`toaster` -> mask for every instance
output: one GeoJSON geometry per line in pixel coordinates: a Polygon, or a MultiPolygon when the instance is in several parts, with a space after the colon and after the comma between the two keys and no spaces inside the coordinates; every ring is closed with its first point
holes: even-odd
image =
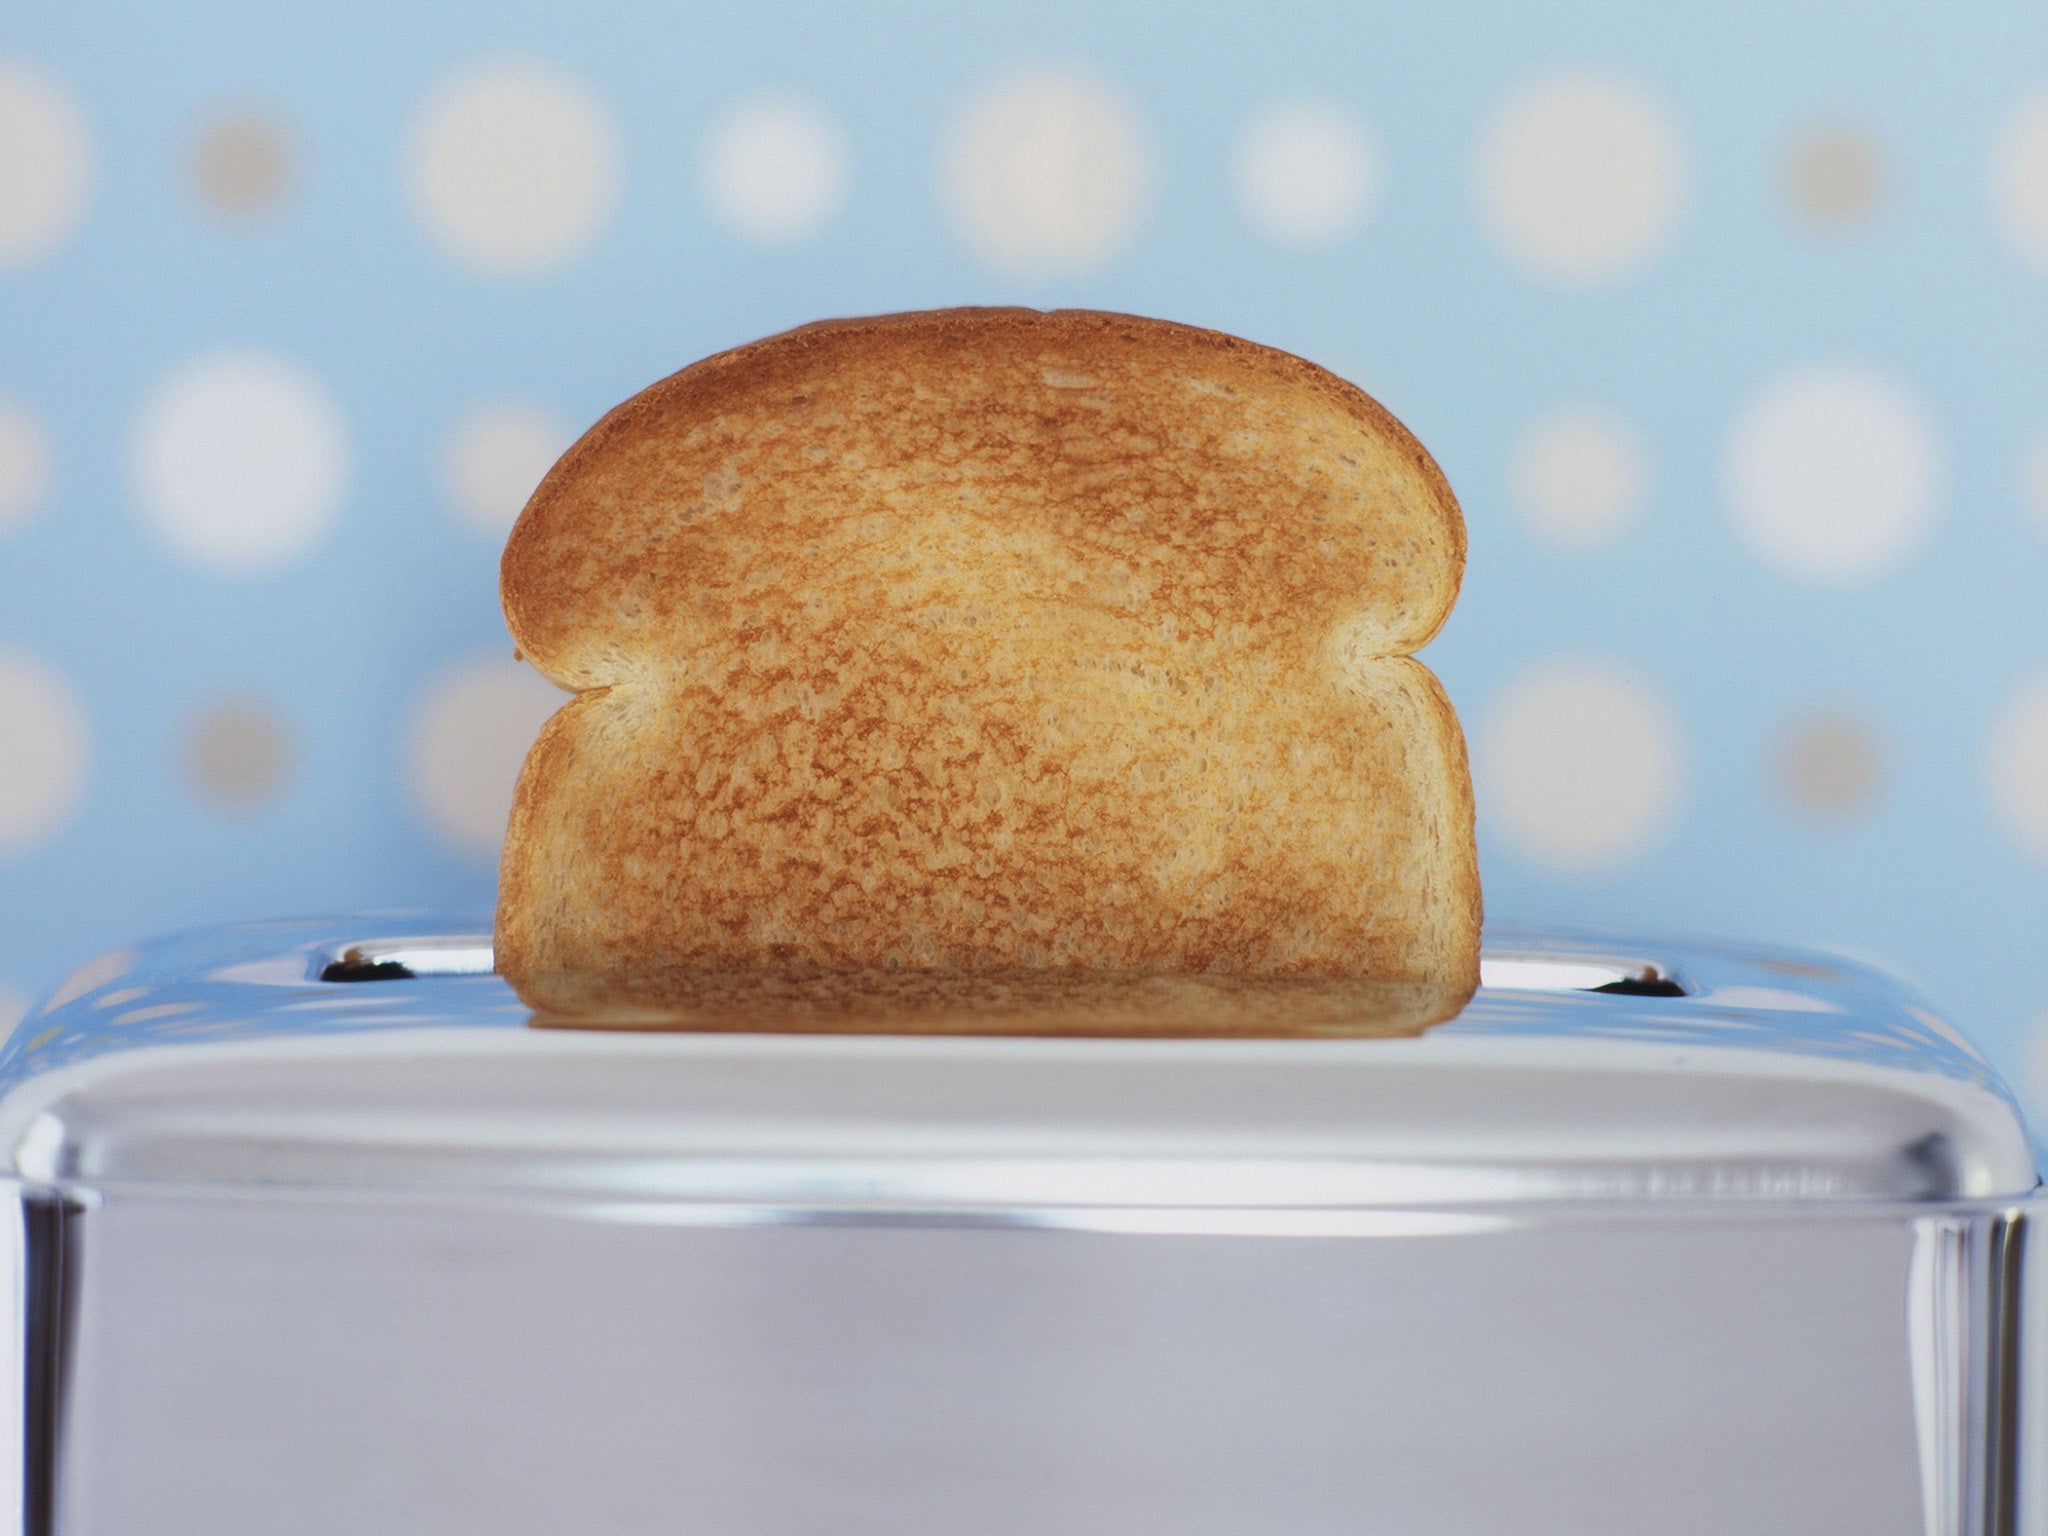
{"type": "Polygon", "coordinates": [[[0,1456],[0,1493],[28,1536],[731,1534],[735,1536],[1440,1536],[1799,1531],[1805,1536],[1995,1536],[2044,1530],[2048,1311],[2035,1152],[2011,1094],[1968,1042],[1894,981],[1842,960],[1765,950],[1489,929],[1480,991],[1457,1019],[1404,1039],[1109,1039],[653,1033],[539,1028],[493,969],[487,917],[385,916],[227,928],[130,947],[87,964],[19,1025],[0,1062],[13,1305],[7,1402],[20,1453],[0,1456]]]}

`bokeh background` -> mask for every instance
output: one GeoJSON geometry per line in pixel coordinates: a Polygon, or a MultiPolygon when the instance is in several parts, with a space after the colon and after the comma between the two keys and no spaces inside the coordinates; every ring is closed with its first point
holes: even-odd
{"type": "Polygon", "coordinates": [[[1820,945],[1880,960],[1920,983],[2048,1111],[2048,15],[2037,0],[1901,3],[1193,5],[489,4],[283,6],[240,0],[95,7],[12,0],[0,14],[0,1015],[12,1016],[88,954],[145,933],[214,920],[400,906],[486,907],[513,769],[557,694],[514,662],[495,605],[495,555],[528,489],[574,435],[617,399],[700,355],[820,316],[969,302],[1109,306],[1220,327],[1305,354],[1373,390],[1435,451],[1466,507],[1473,553],[1461,607],[1430,653],[1474,744],[1488,910],[1495,919],[1820,945]]]}

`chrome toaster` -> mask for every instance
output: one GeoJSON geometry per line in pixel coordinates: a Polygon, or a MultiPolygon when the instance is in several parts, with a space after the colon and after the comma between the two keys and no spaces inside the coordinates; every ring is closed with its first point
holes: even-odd
{"type": "Polygon", "coordinates": [[[2036,1156],[2011,1096],[1965,1039],[1883,977],[1823,957],[1490,931],[1481,991],[1459,1018],[1410,1040],[1177,1040],[608,1033],[538,1028],[492,969],[486,919],[384,917],[225,929],[124,950],[87,965],[17,1028],[0,1068],[0,1131],[10,1184],[18,1456],[0,1461],[30,1536],[364,1536],[368,1533],[828,1536],[1439,1536],[1799,1531],[1804,1536],[1998,1536],[2042,1529],[2048,1417],[2036,1156]]]}

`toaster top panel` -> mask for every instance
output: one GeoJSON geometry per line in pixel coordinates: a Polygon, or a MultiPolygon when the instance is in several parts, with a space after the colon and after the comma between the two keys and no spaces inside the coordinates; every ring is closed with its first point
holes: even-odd
{"type": "Polygon", "coordinates": [[[382,916],[216,929],[125,949],[87,964],[23,1021],[0,1055],[0,1153],[21,1181],[47,1187],[199,1187],[546,1200],[807,1219],[1050,1219],[1088,1224],[1330,1223],[1370,1210],[1578,1203],[1616,1207],[2004,1199],[2034,1188],[2034,1159],[2011,1095],[1966,1040],[1888,978],[1827,956],[1489,929],[1481,989],[1460,1017],[1410,1039],[1119,1039],[605,1032],[539,1029],[491,968],[489,923],[475,916],[382,916]]]}

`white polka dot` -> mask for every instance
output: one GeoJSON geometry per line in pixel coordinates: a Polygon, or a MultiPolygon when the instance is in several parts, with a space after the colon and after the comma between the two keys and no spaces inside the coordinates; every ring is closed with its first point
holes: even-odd
{"type": "Polygon", "coordinates": [[[230,353],[201,358],[176,371],[159,386],[144,409],[131,448],[135,491],[151,526],[173,549],[200,565],[236,574],[278,570],[306,553],[328,529],[340,507],[347,471],[346,431],[338,409],[316,379],[292,362],[260,353],[230,353]]]}
{"type": "Polygon", "coordinates": [[[1992,801],[2013,840],[2028,854],[2048,866],[2048,670],[2025,682],[2008,702],[1994,728],[1990,744],[1989,767],[1992,801]]]}
{"type": "Polygon", "coordinates": [[[1727,460],[1728,490],[1737,528],[1754,553],[1788,577],[1818,585],[1849,586],[1870,582],[1890,572],[1915,552],[1929,529],[1937,486],[1937,458],[1932,432],[1916,402],[1895,384],[1868,371],[1847,367],[1817,367],[1786,375],[1757,392],[1742,409],[1731,435],[1727,460]]]}
{"type": "Polygon", "coordinates": [[[2033,444],[2027,455],[2025,497],[2033,517],[2044,535],[2048,535],[2048,432],[2044,432],[2033,444]]]}
{"type": "Polygon", "coordinates": [[[1561,411],[1537,420],[1521,437],[1514,456],[1513,481],[1520,510],[1538,534],[1563,546],[1590,546],[1614,539],[1634,523],[1644,499],[1647,476],[1643,448],[1625,421],[1608,411],[1581,408],[1561,411]]]}
{"type": "Polygon", "coordinates": [[[0,1037],[10,1034],[26,1015],[30,1004],[26,996],[16,989],[0,985],[0,1037]]]}
{"type": "Polygon", "coordinates": [[[22,525],[36,513],[48,493],[51,480],[53,457],[47,433],[38,420],[21,407],[0,398],[0,533],[22,525]]]}
{"type": "Polygon", "coordinates": [[[461,419],[451,433],[445,453],[444,474],[450,500],[468,523],[493,538],[505,537],[537,485],[574,439],[549,412],[527,402],[508,400],[485,404],[461,419]]]}
{"type": "Polygon", "coordinates": [[[84,713],[66,681],[44,663],[23,653],[0,651],[0,857],[19,853],[57,834],[70,820],[84,795],[88,758],[88,736],[84,713]]]}
{"type": "Polygon", "coordinates": [[[803,101],[777,97],[749,102],[727,113],[714,128],[707,143],[702,172],[704,191],[714,217],[732,234],[766,245],[792,245],[817,233],[842,206],[848,178],[847,152],[837,128],[819,109],[803,101]]]}
{"type": "Polygon", "coordinates": [[[2009,120],[1995,152],[1992,174],[1992,195],[1999,220],[2022,260],[2042,275],[2048,278],[2048,90],[2024,101],[2009,120]]]}
{"type": "Polygon", "coordinates": [[[531,276],[559,269],[583,255],[603,232],[618,198],[619,153],[613,128],[599,104],[578,82],[545,68],[498,64],[444,83],[430,100],[417,126],[410,150],[410,188],[416,213],[447,255],[465,266],[503,278],[531,276]]]}
{"type": "Polygon", "coordinates": [[[542,725],[569,697],[521,662],[481,658],[451,669],[432,684],[421,700],[412,739],[411,776],[415,799],[432,827],[465,852],[495,858],[503,839],[518,773],[542,725]]]}
{"type": "Polygon", "coordinates": [[[1519,678],[1496,703],[1477,738],[1481,809],[1519,851],[1537,864],[1568,872],[1594,871],[1619,864],[1644,850],[1660,832],[1676,804],[1682,776],[1681,748],[1675,719],[1660,695],[1641,681],[1599,662],[1565,660],[1548,664],[1519,678]]]}
{"type": "Polygon", "coordinates": [[[1123,251],[1137,233],[1149,200],[1148,150],[1142,127],[1120,96],[1103,83],[1079,74],[1031,72],[1006,77],[975,97],[952,129],[943,167],[944,204],[960,236],[976,256],[1005,277],[1040,282],[1081,274],[1103,266],[1123,251]]]}
{"type": "Polygon", "coordinates": [[[1248,128],[1238,147],[1235,171],[1236,193],[1247,216],[1262,233],[1282,244],[1312,248],[1333,245],[1355,231],[1364,220],[1378,189],[1378,158],[1363,124],[1345,107],[1324,101],[1296,101],[1275,106],[1248,128]]]}
{"type": "Polygon", "coordinates": [[[72,234],[86,207],[93,179],[92,150],[85,121],[66,91],[44,76],[20,64],[0,59],[0,272],[24,267],[51,255],[72,234]]]}
{"type": "Polygon", "coordinates": [[[1507,100],[1485,129],[1478,147],[1477,175],[1480,204],[1493,232],[1511,258],[1537,277],[1564,284],[1592,284],[1620,278],[1655,255],[1669,242],[1679,219],[1685,191],[1684,153],[1679,136],[1661,102],[1634,82],[1593,74],[1571,74],[1540,81],[1507,100]]]}

